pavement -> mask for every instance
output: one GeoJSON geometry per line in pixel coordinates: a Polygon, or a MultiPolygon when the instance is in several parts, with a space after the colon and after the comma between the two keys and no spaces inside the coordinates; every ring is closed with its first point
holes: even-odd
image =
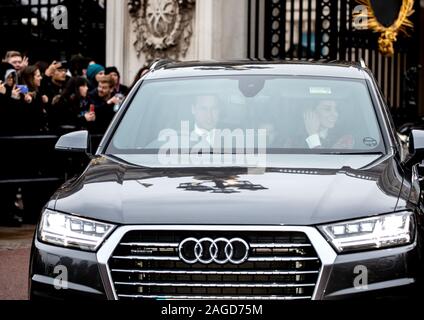
{"type": "Polygon", "coordinates": [[[12,228],[0,227],[0,300],[28,300],[28,280],[29,264],[30,250],[35,227],[36,226],[27,225],[19,228],[12,228]]]}

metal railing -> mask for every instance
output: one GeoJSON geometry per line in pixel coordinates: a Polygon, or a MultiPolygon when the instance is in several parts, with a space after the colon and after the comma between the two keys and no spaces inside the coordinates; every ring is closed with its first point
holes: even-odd
{"type": "MultiPolygon", "coordinates": [[[[80,173],[88,163],[89,159],[86,155],[71,154],[55,150],[55,145],[60,136],[57,135],[36,135],[32,136],[0,136],[1,163],[0,176],[0,214],[6,214],[14,204],[17,192],[21,195],[24,203],[25,221],[32,222],[36,221],[41,210],[56,189],[67,180],[80,173]]],[[[95,147],[101,140],[102,135],[95,135],[91,137],[92,139],[92,146],[95,147]]]]}

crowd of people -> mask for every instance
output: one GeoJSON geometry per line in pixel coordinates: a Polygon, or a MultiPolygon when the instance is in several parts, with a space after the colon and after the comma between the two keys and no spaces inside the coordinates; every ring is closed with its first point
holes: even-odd
{"type": "MultiPolygon", "coordinates": [[[[79,130],[87,130],[94,135],[103,135],[123,100],[129,92],[130,88],[122,84],[119,70],[115,67],[105,67],[80,55],[73,56],[69,61],[37,62],[32,61],[17,51],[9,51],[0,63],[0,137],[6,138],[20,136],[59,135],[79,130]]],[[[0,202],[0,225],[19,226],[23,221],[28,203],[28,195],[32,195],[34,202],[36,197],[31,194],[35,190],[23,185],[12,185],[4,184],[1,190],[2,198],[0,202]]],[[[149,67],[143,67],[137,74],[131,87],[148,71],[149,67]]],[[[11,177],[4,170],[0,178],[11,177]]],[[[39,175],[43,174],[44,169],[36,168],[39,175]]],[[[27,170],[25,174],[33,175],[33,171],[27,170]]],[[[18,169],[23,172],[21,167],[7,169],[10,170],[18,169]]],[[[20,171],[17,176],[22,176],[20,171]]]]}
{"type": "MultiPolygon", "coordinates": [[[[115,66],[105,67],[80,55],[76,55],[69,61],[54,61],[50,64],[42,61],[31,64],[28,58],[17,51],[9,51],[0,65],[0,135],[4,136],[17,135],[32,135],[49,133],[60,134],[72,131],[85,129],[95,134],[103,134],[114,116],[124,98],[129,93],[129,88],[121,83],[119,70],[115,66]]],[[[134,81],[138,80],[148,69],[142,68],[134,81]]]]}

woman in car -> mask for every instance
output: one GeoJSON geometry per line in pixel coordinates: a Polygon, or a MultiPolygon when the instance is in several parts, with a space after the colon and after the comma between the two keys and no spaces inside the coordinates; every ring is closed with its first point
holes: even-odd
{"type": "Polygon", "coordinates": [[[298,134],[288,140],[285,147],[314,149],[318,148],[323,149],[352,149],[355,143],[353,135],[349,134],[344,134],[340,132],[339,113],[337,103],[337,101],[333,99],[321,99],[313,108],[307,108],[303,115],[303,124],[302,129],[303,133],[298,134]]]}
{"type": "Polygon", "coordinates": [[[308,135],[305,141],[310,149],[318,148],[335,149],[352,149],[354,144],[354,140],[352,135],[340,135],[336,133],[334,129],[338,123],[339,115],[336,101],[328,99],[329,100],[321,100],[315,108],[307,110],[304,114],[304,122],[306,131],[308,135]]]}

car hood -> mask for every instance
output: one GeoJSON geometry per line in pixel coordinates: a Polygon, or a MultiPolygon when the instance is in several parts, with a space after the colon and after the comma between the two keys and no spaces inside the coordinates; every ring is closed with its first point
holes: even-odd
{"type": "Polygon", "coordinates": [[[403,180],[395,159],[389,156],[363,155],[331,155],[324,161],[321,155],[309,155],[294,159],[293,155],[287,155],[263,168],[156,168],[135,166],[116,158],[101,156],[91,161],[85,172],[78,178],[65,184],[55,195],[55,210],[119,224],[185,224],[246,225],[312,225],[357,218],[396,211],[403,180]]]}

